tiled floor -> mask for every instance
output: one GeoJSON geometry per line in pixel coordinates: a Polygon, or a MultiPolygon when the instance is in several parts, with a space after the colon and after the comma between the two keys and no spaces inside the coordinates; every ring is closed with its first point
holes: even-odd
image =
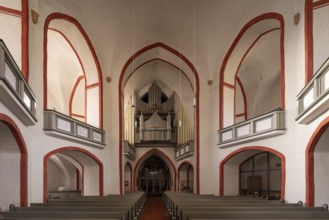
{"type": "Polygon", "coordinates": [[[161,196],[150,196],[145,203],[139,219],[142,220],[169,220],[169,218],[167,214],[166,208],[162,200],[161,196]]]}

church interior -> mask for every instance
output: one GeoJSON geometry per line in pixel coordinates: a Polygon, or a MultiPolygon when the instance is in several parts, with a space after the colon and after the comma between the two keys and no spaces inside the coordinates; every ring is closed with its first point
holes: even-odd
{"type": "Polygon", "coordinates": [[[65,197],[123,195],[135,192],[143,192],[153,196],[176,192],[197,195],[234,196],[248,196],[290,203],[302,202],[306,207],[318,207],[329,203],[329,173],[325,170],[329,165],[329,59],[329,44],[325,43],[329,34],[329,0],[99,0],[0,0],[0,210],[7,210],[10,204],[27,208],[31,203],[43,203],[65,197]]]}

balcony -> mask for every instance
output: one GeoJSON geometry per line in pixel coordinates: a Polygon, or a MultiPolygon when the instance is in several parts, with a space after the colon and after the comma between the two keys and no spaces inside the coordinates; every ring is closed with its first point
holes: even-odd
{"type": "Polygon", "coordinates": [[[177,149],[176,147],[175,154],[175,160],[177,161],[193,155],[194,155],[194,140],[191,140],[186,143],[180,146],[179,145],[177,149]]]}
{"type": "Polygon", "coordinates": [[[27,126],[35,125],[37,121],[36,114],[36,98],[31,89],[25,80],[20,70],[4,43],[4,42],[0,40],[0,101],[9,108],[10,111],[14,114],[27,126]]]}
{"type": "Polygon", "coordinates": [[[218,144],[219,148],[223,148],[243,143],[271,137],[279,135],[285,133],[285,113],[283,109],[279,109],[266,114],[265,114],[243,122],[236,124],[218,131],[218,144]]]}
{"type": "Polygon", "coordinates": [[[46,134],[57,137],[69,140],[93,146],[103,148],[105,147],[105,131],[75,119],[67,116],[54,110],[44,110],[44,130],[46,134]]]}
{"type": "Polygon", "coordinates": [[[133,160],[135,160],[135,149],[133,148],[133,144],[132,146],[127,140],[124,140],[124,155],[130,159],[133,160]]]}
{"type": "Polygon", "coordinates": [[[297,105],[298,107],[296,121],[301,124],[308,124],[320,115],[329,108],[329,73],[328,75],[329,69],[329,58],[325,62],[313,77],[311,81],[305,86],[297,96],[297,105]]]}

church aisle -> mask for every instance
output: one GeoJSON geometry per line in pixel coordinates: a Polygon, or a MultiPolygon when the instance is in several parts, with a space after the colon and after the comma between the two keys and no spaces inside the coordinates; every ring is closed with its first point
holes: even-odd
{"type": "Polygon", "coordinates": [[[161,196],[149,196],[147,199],[147,200],[144,205],[139,219],[142,220],[169,220],[168,214],[167,213],[166,208],[162,200],[161,196]]]}

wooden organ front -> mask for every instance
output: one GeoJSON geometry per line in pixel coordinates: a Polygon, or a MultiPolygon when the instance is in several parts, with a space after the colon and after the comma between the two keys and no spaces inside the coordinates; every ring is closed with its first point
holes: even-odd
{"type": "Polygon", "coordinates": [[[135,94],[136,103],[135,106],[135,128],[134,141],[136,146],[139,146],[147,144],[163,144],[176,146],[177,140],[177,129],[175,125],[175,98],[176,96],[174,92],[168,99],[161,89],[155,80],[146,94],[141,97],[135,94]]]}

